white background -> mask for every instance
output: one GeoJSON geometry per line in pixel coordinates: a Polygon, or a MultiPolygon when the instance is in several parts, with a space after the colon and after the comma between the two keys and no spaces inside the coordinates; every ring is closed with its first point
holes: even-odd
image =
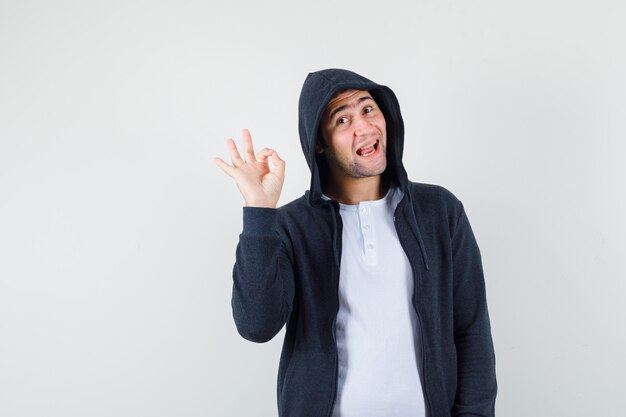
{"type": "Polygon", "coordinates": [[[329,67],[345,67],[392,88],[399,97],[406,125],[405,164],[412,180],[443,185],[463,200],[482,251],[496,353],[499,388],[497,414],[510,417],[619,416],[623,410],[626,276],[626,80],[626,2],[614,1],[316,1],[19,1],[0,1],[0,415],[8,417],[103,416],[276,416],[276,374],[282,333],[264,346],[248,342],[237,335],[230,310],[231,271],[241,220],[242,199],[233,183],[211,161],[212,155],[227,156],[225,139],[249,127],[258,146],[276,147],[289,164],[281,203],[300,197],[310,181],[297,136],[297,98],[307,72],[329,67]]]}

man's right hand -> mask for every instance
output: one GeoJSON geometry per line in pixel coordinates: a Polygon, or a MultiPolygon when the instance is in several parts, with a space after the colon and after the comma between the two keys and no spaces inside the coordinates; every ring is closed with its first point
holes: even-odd
{"type": "Polygon", "coordinates": [[[243,132],[243,159],[241,156],[233,139],[228,139],[227,143],[230,153],[232,165],[228,164],[220,158],[214,156],[214,162],[228,175],[234,179],[245,201],[245,205],[249,207],[262,207],[275,208],[278,202],[284,181],[285,167],[286,163],[279,156],[275,150],[264,148],[255,155],[250,132],[245,128],[243,132]],[[274,168],[272,172],[270,169],[269,160],[271,156],[274,168]]]}

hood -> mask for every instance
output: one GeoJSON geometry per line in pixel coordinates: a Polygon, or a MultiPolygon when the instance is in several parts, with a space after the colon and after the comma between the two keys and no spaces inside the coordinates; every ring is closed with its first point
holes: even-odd
{"type": "Polygon", "coordinates": [[[350,89],[365,90],[369,91],[384,115],[387,129],[387,168],[383,175],[400,186],[405,191],[407,184],[407,175],[402,163],[402,158],[404,139],[404,126],[397,98],[390,88],[376,83],[354,72],[343,69],[326,69],[320,71],[309,73],[302,88],[299,101],[299,132],[301,144],[306,160],[311,172],[311,181],[308,199],[313,205],[320,200],[322,195],[322,180],[327,177],[321,155],[315,154],[315,147],[318,137],[319,124],[327,105],[333,96],[342,91],[350,89]]]}

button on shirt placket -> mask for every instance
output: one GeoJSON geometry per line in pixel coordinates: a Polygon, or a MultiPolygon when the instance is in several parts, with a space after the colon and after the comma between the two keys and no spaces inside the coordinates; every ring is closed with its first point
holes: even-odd
{"type": "Polygon", "coordinates": [[[373,266],[377,265],[378,261],[376,239],[373,221],[372,208],[365,204],[361,203],[358,211],[364,248],[363,249],[365,264],[373,266]]]}

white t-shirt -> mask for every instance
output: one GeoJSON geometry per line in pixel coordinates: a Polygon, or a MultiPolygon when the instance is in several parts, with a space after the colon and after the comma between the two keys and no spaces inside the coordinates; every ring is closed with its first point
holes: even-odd
{"type": "Polygon", "coordinates": [[[423,393],[417,363],[417,317],[412,305],[413,285],[412,271],[406,255],[399,241],[393,219],[395,209],[402,196],[401,189],[392,188],[384,199],[362,202],[357,205],[340,205],[343,227],[341,264],[339,290],[340,309],[337,316],[336,335],[339,358],[338,367],[337,394],[332,417],[425,417],[425,407],[423,393]]]}

